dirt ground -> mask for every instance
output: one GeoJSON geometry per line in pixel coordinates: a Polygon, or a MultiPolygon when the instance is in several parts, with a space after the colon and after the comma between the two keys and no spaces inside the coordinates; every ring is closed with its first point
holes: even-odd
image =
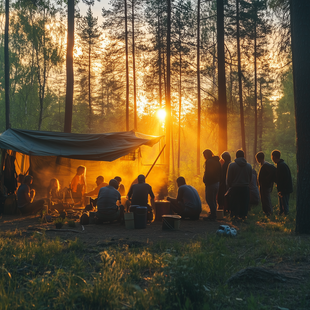
{"type": "Polygon", "coordinates": [[[153,243],[161,240],[170,241],[183,241],[188,242],[197,238],[202,237],[208,233],[215,233],[221,224],[231,224],[227,218],[220,221],[205,221],[201,218],[195,221],[189,220],[181,220],[180,230],[176,231],[170,231],[162,230],[162,224],[159,220],[147,225],[146,229],[128,229],[118,223],[109,223],[98,225],[92,224],[80,226],[79,220],[76,220],[76,227],[71,229],[68,225],[64,225],[62,229],[55,229],[54,223],[42,223],[38,216],[9,216],[7,215],[0,218],[0,231],[13,231],[17,230],[21,231],[23,235],[31,234],[35,231],[42,232],[44,229],[47,237],[53,238],[58,237],[68,240],[79,238],[81,241],[90,245],[95,245],[101,242],[106,242],[123,239],[130,241],[134,241],[146,243],[153,243]]]}

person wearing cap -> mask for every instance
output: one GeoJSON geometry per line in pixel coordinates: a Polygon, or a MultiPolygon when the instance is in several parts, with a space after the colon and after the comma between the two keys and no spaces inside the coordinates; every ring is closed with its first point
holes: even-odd
{"type": "Polygon", "coordinates": [[[112,221],[117,220],[122,221],[124,216],[124,207],[120,204],[121,200],[121,196],[118,190],[118,183],[116,179],[111,179],[108,186],[100,188],[98,196],[96,218],[101,222],[112,221]]]}
{"type": "Polygon", "coordinates": [[[121,183],[122,179],[120,176],[117,176],[113,178],[118,181],[119,185],[118,191],[120,192],[121,196],[125,196],[126,194],[125,188],[123,184],[121,183]]]}
{"type": "Polygon", "coordinates": [[[178,177],[176,181],[178,186],[178,194],[176,199],[169,197],[167,199],[170,203],[171,209],[176,213],[184,218],[188,217],[189,218],[197,221],[202,210],[201,205],[201,201],[199,195],[197,191],[193,186],[187,185],[184,177],[178,177]]]}
{"type": "Polygon", "coordinates": [[[148,207],[148,211],[151,207],[148,203],[148,197],[150,196],[151,205],[154,211],[155,209],[155,196],[152,190],[152,187],[147,183],[145,183],[145,176],[141,174],[141,175],[138,176],[138,183],[132,185],[127,195],[131,205],[135,205],[144,206],[148,207]]]}

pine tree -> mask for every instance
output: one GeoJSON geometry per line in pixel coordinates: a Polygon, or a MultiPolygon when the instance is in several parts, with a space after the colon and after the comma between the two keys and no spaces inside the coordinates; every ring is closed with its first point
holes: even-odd
{"type": "Polygon", "coordinates": [[[64,132],[71,133],[72,121],[73,100],[74,84],[73,58],[74,40],[74,0],[68,0],[68,4],[67,27],[67,42],[66,65],[66,72],[67,76],[66,85],[66,96],[65,115],[64,128],[64,132]]]}
{"type": "Polygon", "coordinates": [[[10,86],[10,72],[9,51],[9,6],[10,8],[9,0],[6,0],[5,5],[5,17],[6,15],[5,22],[5,40],[4,47],[5,75],[5,101],[6,113],[5,111],[6,117],[6,129],[10,128],[10,102],[9,98],[10,86]]]}
{"type": "Polygon", "coordinates": [[[309,115],[310,111],[309,98],[309,94],[310,82],[308,76],[310,69],[309,55],[310,47],[310,1],[291,1],[292,40],[292,51],[293,69],[294,91],[295,111],[296,123],[297,147],[297,202],[296,207],[297,211],[296,218],[296,232],[301,233],[310,234],[310,228],[309,224],[310,214],[310,193],[309,189],[310,183],[309,146],[310,146],[309,131],[309,115]]]}
{"type": "Polygon", "coordinates": [[[77,27],[79,36],[81,41],[80,46],[82,53],[78,60],[78,72],[80,75],[80,88],[81,90],[79,96],[82,101],[87,98],[89,110],[88,117],[88,129],[92,132],[92,117],[94,112],[96,88],[96,70],[93,69],[96,65],[95,61],[99,58],[100,46],[101,41],[100,38],[102,33],[98,25],[98,19],[94,17],[90,5],[87,12],[85,17],[81,18],[77,27]]]}
{"type": "Polygon", "coordinates": [[[255,162],[254,157],[257,152],[258,130],[258,63],[259,59],[263,56],[267,47],[267,36],[271,31],[271,27],[268,21],[267,16],[267,4],[266,0],[251,0],[250,2],[242,0],[240,3],[243,9],[241,13],[241,21],[243,25],[243,35],[245,39],[245,50],[248,57],[253,64],[254,68],[254,92],[253,96],[254,106],[254,129],[253,152],[252,162],[256,163],[255,162]]]}

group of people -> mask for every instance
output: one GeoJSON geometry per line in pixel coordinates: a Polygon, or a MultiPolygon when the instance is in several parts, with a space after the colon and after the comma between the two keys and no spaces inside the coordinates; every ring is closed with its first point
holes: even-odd
{"type": "MultiPolygon", "coordinates": [[[[205,160],[205,168],[203,180],[205,187],[205,197],[210,209],[210,215],[204,219],[211,220],[216,219],[217,204],[220,209],[229,210],[232,217],[245,218],[248,214],[250,199],[250,189],[253,175],[256,177],[251,166],[244,157],[244,151],[239,149],[236,153],[236,159],[232,163],[230,154],[227,152],[222,153],[221,159],[213,154],[212,150],[206,149],[203,153],[205,160]]],[[[278,193],[280,210],[280,214],[289,214],[289,197],[293,190],[291,174],[290,169],[281,157],[280,151],[274,150],[271,155],[272,160],[276,165],[276,167],[265,160],[265,156],[263,152],[256,153],[256,160],[261,166],[257,178],[257,182],[259,187],[259,191],[263,212],[268,216],[274,213],[270,195],[275,182],[276,184],[278,193]]]]}
{"type": "MultiPolygon", "coordinates": [[[[33,182],[33,178],[30,174],[24,177],[20,180],[21,184],[18,189],[17,194],[17,199],[18,207],[22,214],[35,214],[42,211],[45,203],[50,207],[62,211],[64,198],[68,198],[68,196],[75,201],[81,202],[84,196],[93,196],[97,197],[100,189],[109,186],[109,184],[104,182],[104,177],[99,175],[96,179],[96,187],[92,191],[86,192],[86,179],[85,175],[86,171],[86,166],[79,166],[75,175],[70,184],[70,188],[65,188],[60,191],[60,184],[58,178],[52,178],[47,189],[47,199],[42,199],[34,201],[35,195],[36,194],[35,190],[30,188],[33,182]]],[[[122,181],[121,177],[117,176],[113,180],[118,184],[117,188],[121,195],[125,195],[125,188],[121,181],[122,181]]]]}
{"type": "MultiPolygon", "coordinates": [[[[216,209],[229,211],[232,217],[245,218],[248,214],[250,199],[250,189],[253,176],[253,170],[250,164],[245,159],[243,150],[237,150],[234,162],[228,152],[223,152],[220,157],[213,154],[209,148],[202,153],[205,159],[203,181],[205,185],[205,198],[210,210],[209,216],[203,219],[210,220],[216,219],[216,209]]],[[[265,160],[264,152],[257,152],[256,159],[261,166],[257,176],[257,180],[263,212],[268,216],[273,214],[273,208],[270,195],[272,191],[274,183],[276,183],[278,194],[280,210],[280,214],[289,214],[289,197],[293,190],[291,174],[289,167],[281,157],[280,151],[274,150],[271,154],[271,158],[276,167],[265,160]]],[[[98,176],[96,180],[96,186],[92,191],[86,192],[86,182],[85,173],[87,169],[83,166],[79,166],[70,186],[73,199],[81,199],[85,196],[97,196],[97,210],[96,217],[102,221],[110,221],[123,218],[124,208],[121,202],[121,196],[125,195],[125,187],[121,183],[122,179],[118,176],[106,183],[103,176],[98,176]]],[[[202,209],[199,194],[195,188],[186,184],[185,177],[180,177],[176,180],[178,187],[177,198],[167,197],[170,202],[171,210],[185,218],[198,219],[202,209]]],[[[128,191],[125,207],[129,210],[130,205],[146,206],[150,210],[155,210],[155,196],[151,186],[145,182],[145,175],[139,175],[128,191]]],[[[44,199],[33,202],[35,191],[29,188],[34,180],[29,174],[24,179],[17,192],[18,200],[18,206],[23,214],[35,213],[43,209],[44,199]]],[[[60,190],[59,181],[55,178],[50,181],[46,196],[56,205],[61,202],[64,194],[60,190]]]]}

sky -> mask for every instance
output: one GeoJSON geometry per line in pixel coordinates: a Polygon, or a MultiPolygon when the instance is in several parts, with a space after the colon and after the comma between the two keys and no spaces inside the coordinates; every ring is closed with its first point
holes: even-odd
{"type": "MultiPolygon", "coordinates": [[[[100,0],[100,2],[97,1],[99,0],[96,0],[96,1],[93,7],[92,8],[93,12],[95,17],[98,17],[99,23],[102,19],[101,13],[103,7],[108,8],[109,6],[108,4],[110,0],[100,0]]],[[[82,15],[86,15],[86,12],[88,8],[87,4],[86,6],[81,0],[80,2],[78,5],[78,6],[80,9],[81,16],[82,15]]]]}

